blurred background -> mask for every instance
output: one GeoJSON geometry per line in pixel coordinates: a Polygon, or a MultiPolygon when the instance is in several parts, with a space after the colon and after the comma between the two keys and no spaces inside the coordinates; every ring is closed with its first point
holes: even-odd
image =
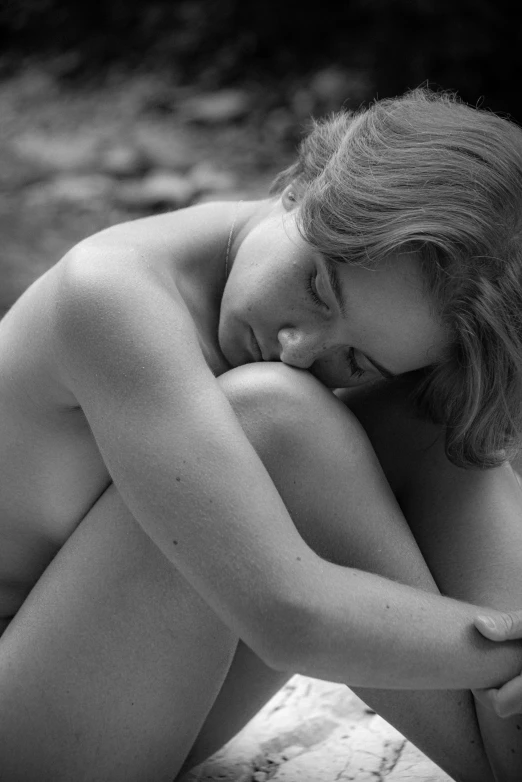
{"type": "Polygon", "coordinates": [[[464,100],[522,121],[520,78],[522,20],[514,2],[483,0],[325,0],[316,4],[277,0],[3,0],[0,13],[0,316],[27,285],[83,237],[113,223],[209,200],[263,196],[276,172],[289,163],[310,118],[343,107],[350,108],[424,84],[457,91],[464,100]]]}

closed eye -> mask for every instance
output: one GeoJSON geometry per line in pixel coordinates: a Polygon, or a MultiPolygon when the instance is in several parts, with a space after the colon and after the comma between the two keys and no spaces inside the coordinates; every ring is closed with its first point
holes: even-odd
{"type": "Polygon", "coordinates": [[[317,281],[317,272],[315,272],[307,278],[307,290],[310,297],[313,301],[316,306],[323,308],[327,308],[326,304],[320,297],[317,290],[316,279],[317,281]]]}
{"type": "Polygon", "coordinates": [[[348,352],[347,358],[350,371],[353,377],[359,378],[363,376],[367,371],[359,365],[356,359],[355,354],[355,350],[352,346],[348,352]]]}

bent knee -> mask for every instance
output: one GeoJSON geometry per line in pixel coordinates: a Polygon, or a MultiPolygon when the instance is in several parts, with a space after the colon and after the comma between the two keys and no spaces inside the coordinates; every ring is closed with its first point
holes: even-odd
{"type": "Polygon", "coordinates": [[[337,401],[331,391],[324,386],[308,372],[277,362],[267,362],[241,366],[226,373],[219,378],[222,388],[238,416],[242,418],[262,417],[273,423],[282,424],[290,424],[294,422],[302,422],[305,414],[325,414],[332,405],[336,406],[337,401]]]}
{"type": "Polygon", "coordinates": [[[220,376],[218,380],[227,396],[234,403],[244,400],[250,403],[256,400],[263,401],[274,400],[285,401],[301,397],[310,399],[315,395],[332,395],[331,391],[307,371],[295,368],[280,362],[260,362],[245,365],[235,368],[220,376]]]}
{"type": "Polygon", "coordinates": [[[268,362],[240,366],[219,377],[219,382],[249,439],[256,445],[269,442],[272,448],[291,443],[300,447],[311,446],[325,439],[331,440],[358,442],[367,448],[371,447],[362,426],[354,414],[326,387],[310,373],[281,363],[268,362]]]}

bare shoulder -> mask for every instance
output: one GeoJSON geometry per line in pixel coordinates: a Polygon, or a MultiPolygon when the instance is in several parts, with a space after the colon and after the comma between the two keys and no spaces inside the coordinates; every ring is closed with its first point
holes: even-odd
{"type": "Polygon", "coordinates": [[[72,248],[55,267],[57,326],[71,327],[70,317],[75,315],[75,323],[83,315],[92,320],[108,305],[114,315],[123,308],[131,318],[140,314],[155,295],[161,290],[172,308],[180,312],[186,310],[175,283],[177,272],[197,258],[204,263],[207,255],[222,252],[228,214],[233,207],[227,203],[211,203],[115,225],[85,239],[72,248]]]}
{"type": "MultiPolygon", "coordinates": [[[[216,228],[223,219],[223,210],[227,209],[228,204],[206,204],[173,212],[130,221],[112,226],[81,241],[64,256],[56,267],[58,305],[58,312],[68,311],[68,304],[78,305],[85,304],[103,307],[107,297],[123,306],[128,302],[129,309],[136,304],[137,296],[143,300],[149,287],[161,284],[165,291],[171,291],[174,305],[177,299],[173,276],[177,261],[194,252],[204,252],[207,244],[211,244],[213,238],[219,243],[220,235],[216,228]]],[[[80,315],[83,307],[77,306],[77,311],[80,315]]],[[[96,314],[89,309],[88,316],[96,314]]]]}
{"type": "Polygon", "coordinates": [[[92,358],[95,351],[98,360],[113,365],[116,348],[122,366],[123,356],[128,355],[129,366],[152,367],[154,356],[163,355],[163,366],[168,359],[176,367],[177,359],[186,365],[201,353],[201,342],[198,338],[199,323],[184,297],[187,281],[198,280],[197,269],[211,268],[216,259],[224,256],[230,221],[235,205],[227,202],[216,202],[117,225],[79,242],[58,264],[54,322],[57,351],[69,361],[81,354],[85,359],[92,358]]]}
{"type": "Polygon", "coordinates": [[[127,253],[132,251],[149,253],[157,257],[171,254],[174,249],[190,249],[193,243],[200,245],[218,239],[224,232],[223,226],[227,226],[235,206],[229,202],[209,202],[166,213],[120,223],[105,229],[89,237],[77,245],[73,252],[87,248],[93,251],[97,248],[103,252],[127,253]]]}
{"type": "Polygon", "coordinates": [[[79,246],[63,259],[58,270],[54,304],[51,321],[56,353],[67,371],[82,361],[93,368],[111,368],[130,383],[140,366],[144,369],[151,365],[154,353],[159,354],[169,340],[172,345],[194,331],[194,325],[177,287],[175,278],[168,266],[152,254],[148,256],[137,248],[120,245],[113,249],[102,243],[88,241],[79,246]]]}

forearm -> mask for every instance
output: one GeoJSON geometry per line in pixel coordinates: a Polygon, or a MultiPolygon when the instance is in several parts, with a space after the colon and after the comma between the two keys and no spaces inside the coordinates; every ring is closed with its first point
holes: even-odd
{"type": "Polygon", "coordinates": [[[310,599],[308,616],[303,619],[301,643],[289,645],[288,660],[281,661],[301,673],[315,677],[345,682],[350,685],[391,689],[467,689],[497,686],[518,673],[522,666],[522,642],[512,642],[496,645],[481,636],[472,624],[477,612],[476,606],[432,594],[361,571],[348,569],[322,561],[308,574],[310,599]]]}
{"type": "MultiPolygon", "coordinates": [[[[455,616],[456,605],[374,576],[325,563],[304,543],[272,481],[203,360],[197,358],[197,343],[192,324],[187,327],[180,312],[172,312],[172,294],[147,278],[140,279],[154,303],[133,320],[136,281],[130,280],[125,292],[104,276],[93,285],[90,272],[72,283],[73,292],[60,324],[71,388],[82,405],[104,459],[123,500],[148,535],[227,625],[267,661],[315,675],[366,686],[409,689],[483,687],[511,678],[519,658],[515,651],[493,649],[491,655],[504,660],[503,667],[494,662],[487,668],[486,642],[471,627],[471,611],[455,616]],[[465,649],[474,650],[474,664],[468,667],[462,656],[465,649]],[[302,638],[295,657],[287,639],[302,638]],[[117,348],[120,361],[115,365],[112,358],[117,348]],[[451,655],[459,655],[451,670],[451,655]],[[102,347],[90,348],[103,338],[102,347]],[[432,612],[441,614],[433,624],[432,612]],[[101,336],[98,323],[106,323],[101,336]]],[[[367,473],[367,443],[357,430],[331,458],[345,472],[348,457],[354,472],[350,504],[337,493],[340,516],[354,523],[366,523],[367,504],[357,502],[357,484],[367,473]]],[[[399,513],[381,480],[382,498],[373,493],[371,513],[386,525],[399,513]]],[[[333,406],[329,427],[335,432],[347,417],[344,407],[329,392],[321,407],[333,406]]],[[[325,497],[330,494],[323,478],[325,497]]]]}

